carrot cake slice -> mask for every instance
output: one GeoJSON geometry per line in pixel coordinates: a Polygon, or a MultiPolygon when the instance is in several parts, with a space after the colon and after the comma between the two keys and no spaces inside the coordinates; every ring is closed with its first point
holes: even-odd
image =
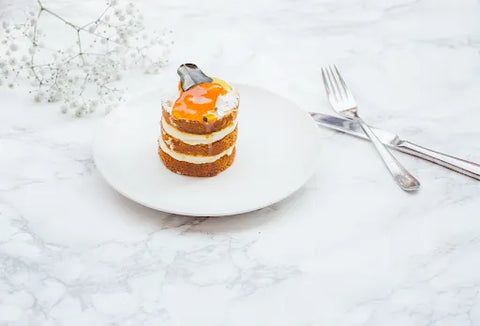
{"type": "Polygon", "coordinates": [[[166,167],[173,172],[183,175],[201,177],[207,177],[216,175],[231,166],[234,160],[238,128],[237,123],[237,115],[239,103],[239,93],[224,81],[214,77],[207,77],[195,64],[182,64],[177,71],[180,77],[178,93],[174,98],[164,100],[162,104],[162,117],[160,123],[161,134],[158,140],[159,147],[158,152],[161,159],[166,167]]]}

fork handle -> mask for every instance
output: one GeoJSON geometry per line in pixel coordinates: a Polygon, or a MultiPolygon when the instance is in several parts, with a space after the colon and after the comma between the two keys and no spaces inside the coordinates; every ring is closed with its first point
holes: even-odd
{"type": "Polygon", "coordinates": [[[426,148],[407,141],[402,141],[395,146],[401,150],[401,151],[421,158],[432,162],[450,169],[457,172],[464,174],[475,179],[480,180],[480,165],[472,162],[449,155],[426,148]]]}
{"type": "Polygon", "coordinates": [[[356,119],[364,131],[370,139],[386,166],[389,171],[398,185],[405,191],[414,191],[418,189],[420,185],[419,181],[404,168],[400,163],[390,152],[382,143],[371,129],[361,118],[357,116],[356,119]]]}

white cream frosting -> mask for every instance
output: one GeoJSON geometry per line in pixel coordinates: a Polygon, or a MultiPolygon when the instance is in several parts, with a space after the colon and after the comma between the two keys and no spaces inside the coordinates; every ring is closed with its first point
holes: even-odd
{"type": "Polygon", "coordinates": [[[234,131],[237,125],[237,121],[236,120],[228,126],[218,131],[207,134],[195,134],[183,132],[169,124],[163,116],[161,122],[163,131],[169,135],[187,144],[191,145],[210,144],[217,141],[222,139],[229,134],[234,131]]]}
{"type": "Polygon", "coordinates": [[[171,113],[172,111],[173,106],[176,100],[180,95],[180,93],[178,89],[177,90],[168,92],[168,93],[162,95],[161,98],[161,103],[163,108],[167,110],[167,112],[171,113]]]}
{"type": "Polygon", "coordinates": [[[239,103],[239,94],[236,90],[232,90],[227,93],[223,95],[218,96],[216,104],[217,113],[219,117],[222,117],[226,115],[237,107],[239,103]]]}
{"type": "Polygon", "coordinates": [[[158,140],[159,145],[162,150],[173,158],[179,161],[184,161],[189,163],[198,164],[211,163],[216,161],[225,155],[231,155],[235,147],[235,145],[220,153],[216,155],[208,156],[204,156],[190,155],[177,152],[172,150],[166,145],[160,136],[158,140]]]}

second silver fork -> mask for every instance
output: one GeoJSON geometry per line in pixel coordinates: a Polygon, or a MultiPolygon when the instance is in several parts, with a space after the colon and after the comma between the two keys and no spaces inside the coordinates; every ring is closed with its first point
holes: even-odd
{"type": "Polygon", "coordinates": [[[346,118],[356,120],[370,139],[391,174],[398,185],[405,191],[415,191],[420,187],[420,182],[405,169],[381,142],[371,129],[358,115],[357,104],[353,96],[335,65],[332,67],[323,67],[321,70],[326,92],[330,103],[335,111],[346,118]]]}

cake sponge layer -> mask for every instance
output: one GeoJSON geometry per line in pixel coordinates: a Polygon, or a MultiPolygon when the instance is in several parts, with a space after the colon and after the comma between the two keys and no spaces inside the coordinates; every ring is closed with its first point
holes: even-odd
{"type": "Polygon", "coordinates": [[[237,138],[238,126],[233,131],[228,134],[223,138],[210,144],[206,144],[192,145],[186,143],[166,133],[164,129],[162,129],[161,137],[162,137],[164,143],[172,150],[183,154],[194,155],[208,156],[217,155],[225,151],[230,148],[235,144],[237,138]]]}
{"type": "Polygon", "coordinates": [[[230,167],[235,159],[236,149],[234,148],[230,155],[225,155],[213,162],[209,163],[196,164],[177,160],[172,157],[166,153],[159,147],[158,150],[159,155],[163,162],[166,167],[173,172],[179,174],[188,176],[203,177],[209,177],[214,176],[230,167]]]}
{"type": "Polygon", "coordinates": [[[210,144],[217,141],[222,139],[233,131],[237,126],[237,121],[234,121],[233,123],[218,131],[207,134],[194,134],[185,132],[178,129],[171,125],[162,117],[161,122],[161,126],[162,130],[170,136],[179,140],[187,144],[192,145],[210,144]]]}

